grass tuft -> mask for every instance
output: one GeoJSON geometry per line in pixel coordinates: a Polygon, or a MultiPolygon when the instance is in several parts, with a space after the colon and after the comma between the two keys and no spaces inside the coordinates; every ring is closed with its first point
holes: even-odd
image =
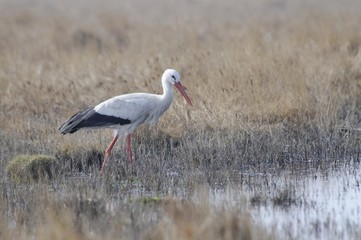
{"type": "Polygon", "coordinates": [[[139,198],[133,201],[136,202],[137,202],[147,206],[154,206],[158,205],[164,201],[159,197],[155,196],[148,196],[150,197],[145,197],[139,198]]]}
{"type": "Polygon", "coordinates": [[[51,180],[53,176],[52,166],[54,165],[55,159],[54,157],[45,155],[20,155],[11,160],[6,167],[6,172],[12,181],[19,183],[32,182],[36,182],[46,180],[51,180]]]}
{"type": "Polygon", "coordinates": [[[65,147],[57,150],[55,155],[60,165],[59,174],[64,174],[68,172],[79,172],[77,173],[87,172],[91,171],[98,170],[102,162],[104,155],[104,151],[99,148],[95,147],[83,148],[69,147],[65,147]]]}

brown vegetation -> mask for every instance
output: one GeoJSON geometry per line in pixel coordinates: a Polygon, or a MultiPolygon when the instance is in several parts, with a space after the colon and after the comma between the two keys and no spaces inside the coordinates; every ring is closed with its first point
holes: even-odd
{"type": "MultiPolygon", "coordinates": [[[[242,207],[217,209],[208,203],[196,203],[190,198],[203,187],[212,189],[232,185],[240,186],[255,184],[247,173],[278,174],[281,170],[297,175],[305,169],[324,170],[357,163],[360,159],[361,97],[361,47],[360,16],[352,7],[331,1],[330,6],[319,7],[320,3],[306,2],[316,10],[301,1],[270,3],[263,1],[251,2],[227,1],[223,4],[194,2],[152,4],[141,1],[101,4],[91,0],[86,4],[79,2],[50,3],[38,0],[26,8],[21,1],[0,1],[0,96],[0,166],[3,172],[11,159],[22,154],[46,154],[57,158],[52,181],[45,183],[14,184],[2,173],[0,180],[1,185],[0,208],[5,217],[0,220],[0,239],[112,239],[121,237],[127,239],[274,239],[277,232],[256,225],[245,207],[249,202],[253,207],[268,203],[264,194],[246,197],[242,207]],[[58,126],[76,111],[96,104],[112,96],[130,92],[161,92],[160,78],[163,70],[170,67],[178,69],[195,107],[190,110],[178,95],[169,110],[155,128],[142,127],[136,130],[133,142],[137,171],[132,175],[121,140],[117,145],[103,179],[97,175],[102,153],[111,138],[110,131],[84,131],[71,135],[62,136],[57,131],[58,126]],[[341,8],[339,12],[332,11],[332,3],[341,8]]],[[[292,191],[281,190],[278,195],[272,197],[273,204],[286,207],[297,201],[292,191]]]]}

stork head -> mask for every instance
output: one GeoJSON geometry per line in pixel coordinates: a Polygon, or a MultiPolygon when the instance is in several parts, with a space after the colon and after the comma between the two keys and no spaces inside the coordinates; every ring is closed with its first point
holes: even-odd
{"type": "Polygon", "coordinates": [[[162,81],[170,84],[174,85],[184,98],[186,101],[190,106],[193,106],[191,101],[186,92],[183,86],[180,81],[180,75],[176,70],[172,69],[168,69],[163,73],[162,80],[162,81]]]}

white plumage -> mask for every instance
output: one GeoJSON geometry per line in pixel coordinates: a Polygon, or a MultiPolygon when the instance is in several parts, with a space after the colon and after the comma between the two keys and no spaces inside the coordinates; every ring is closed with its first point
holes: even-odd
{"type": "MultiPolygon", "coordinates": [[[[159,117],[170,105],[171,101],[167,101],[167,104],[163,106],[162,101],[162,97],[154,94],[138,93],[133,94],[128,94],[115,97],[110,99],[97,105],[94,109],[97,113],[105,115],[112,116],[124,119],[128,119],[132,122],[140,121],[140,123],[150,123],[155,124],[159,117]],[[153,116],[153,118],[150,117],[153,116]]],[[[115,125],[114,128],[118,129],[123,127],[115,125]]]]}
{"type": "Polygon", "coordinates": [[[73,133],[83,128],[97,128],[101,127],[112,128],[116,130],[115,137],[109,146],[106,151],[101,170],[102,173],[104,165],[105,167],[106,160],[119,136],[127,135],[127,150],[131,162],[133,162],[131,148],[131,134],[137,126],[144,123],[146,124],[155,125],[160,117],[169,107],[173,99],[173,95],[172,84],[176,87],[191,107],[192,103],[185,91],[180,81],[180,75],[175,69],[167,69],[162,76],[163,95],[140,93],[127,94],[114,97],[103,102],[94,107],[79,112],[75,114],[59,128],[62,134],[73,133]]]}

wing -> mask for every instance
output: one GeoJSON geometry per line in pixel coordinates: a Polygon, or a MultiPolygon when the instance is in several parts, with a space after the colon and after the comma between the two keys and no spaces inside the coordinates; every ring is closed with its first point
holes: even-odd
{"type": "Polygon", "coordinates": [[[155,107],[159,100],[159,96],[154,94],[138,93],[134,93],[132,94],[128,94],[115,97],[105,101],[97,105],[94,109],[97,113],[104,115],[116,117],[118,118],[130,120],[130,122],[134,122],[140,119],[145,119],[155,107]]]}
{"type": "Polygon", "coordinates": [[[90,108],[83,111],[80,111],[75,114],[67,121],[62,124],[59,129],[62,134],[71,133],[73,133],[77,131],[82,128],[90,128],[105,127],[117,125],[122,125],[131,124],[130,120],[126,119],[119,118],[112,116],[103,115],[98,113],[93,109],[90,108]]]}

